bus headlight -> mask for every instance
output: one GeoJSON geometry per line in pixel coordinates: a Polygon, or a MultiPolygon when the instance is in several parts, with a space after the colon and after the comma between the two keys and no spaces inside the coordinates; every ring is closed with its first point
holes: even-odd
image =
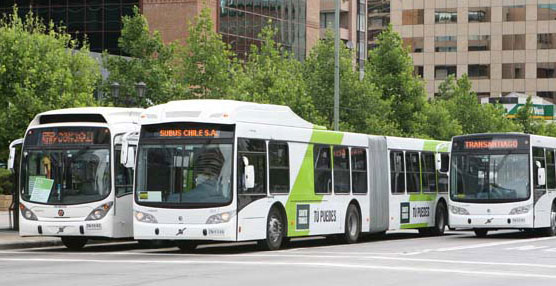
{"type": "Polygon", "coordinates": [[[509,215],[514,215],[525,214],[529,212],[532,207],[532,205],[527,205],[529,206],[523,206],[514,208],[510,211],[509,215]]]}
{"type": "Polygon", "coordinates": [[[211,216],[207,219],[206,224],[214,224],[225,223],[230,221],[234,214],[233,210],[229,212],[226,212],[214,215],[211,216]]]}
{"type": "Polygon", "coordinates": [[[88,216],[85,220],[88,221],[95,220],[99,220],[106,216],[106,215],[113,205],[113,202],[108,202],[94,209],[88,216]]]}
{"type": "Polygon", "coordinates": [[[151,223],[158,223],[156,219],[153,215],[139,211],[135,211],[135,216],[136,220],[140,222],[151,223]]]}
{"type": "Polygon", "coordinates": [[[450,212],[451,210],[452,214],[463,215],[468,215],[470,214],[465,208],[453,206],[450,206],[450,212]]]}
{"type": "Polygon", "coordinates": [[[20,203],[19,205],[20,211],[23,217],[28,220],[38,220],[38,219],[34,213],[24,205],[20,203]]]}

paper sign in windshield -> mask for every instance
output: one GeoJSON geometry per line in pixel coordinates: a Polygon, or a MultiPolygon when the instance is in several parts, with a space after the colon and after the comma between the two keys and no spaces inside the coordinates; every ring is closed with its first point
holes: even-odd
{"type": "Polygon", "coordinates": [[[44,178],[36,177],[35,180],[32,191],[30,200],[36,202],[45,203],[47,202],[50,195],[51,190],[54,183],[54,180],[44,178]]]}
{"type": "Polygon", "coordinates": [[[161,202],[162,200],[162,192],[156,191],[151,191],[147,192],[140,192],[139,194],[139,198],[141,201],[152,202],[161,202]]]}

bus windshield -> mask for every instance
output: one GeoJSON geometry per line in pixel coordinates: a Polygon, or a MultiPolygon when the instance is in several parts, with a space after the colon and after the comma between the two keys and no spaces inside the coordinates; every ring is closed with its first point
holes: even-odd
{"type": "Polygon", "coordinates": [[[72,149],[68,148],[60,149],[53,149],[23,150],[23,172],[22,176],[23,188],[22,198],[26,201],[47,204],[79,204],[102,200],[110,194],[110,149],[106,148],[94,148],[87,147],[72,149]]]}
{"type": "Polygon", "coordinates": [[[231,143],[213,143],[209,139],[201,141],[205,143],[189,143],[185,141],[178,143],[173,142],[168,144],[141,144],[139,148],[137,166],[137,178],[136,199],[139,204],[146,204],[158,206],[201,207],[224,205],[231,203],[232,197],[232,175],[233,149],[231,143]]]}
{"type": "Polygon", "coordinates": [[[450,181],[451,181],[450,192],[452,201],[469,202],[507,202],[527,200],[530,196],[529,163],[529,154],[460,154],[452,153],[452,159],[450,181]]]}

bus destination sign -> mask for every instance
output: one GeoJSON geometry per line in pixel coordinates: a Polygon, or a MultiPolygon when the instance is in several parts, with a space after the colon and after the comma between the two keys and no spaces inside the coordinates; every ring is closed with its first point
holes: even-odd
{"type": "Polygon", "coordinates": [[[228,139],[233,138],[234,131],[234,127],[230,125],[185,122],[181,123],[175,122],[177,123],[167,123],[142,126],[141,138],[150,139],[228,139]]]}
{"type": "Polygon", "coordinates": [[[41,134],[41,145],[52,145],[75,144],[94,144],[94,131],[42,131],[41,134]]]}
{"type": "Polygon", "coordinates": [[[518,139],[498,139],[496,140],[476,140],[464,141],[464,148],[467,149],[517,149],[519,145],[518,139]]]}
{"type": "Polygon", "coordinates": [[[218,138],[220,137],[220,131],[215,129],[195,128],[197,129],[162,129],[158,132],[160,137],[182,137],[186,138],[189,137],[218,138]]]}

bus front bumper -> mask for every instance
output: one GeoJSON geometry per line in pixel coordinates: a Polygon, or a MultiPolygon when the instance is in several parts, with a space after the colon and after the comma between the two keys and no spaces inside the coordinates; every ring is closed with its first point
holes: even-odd
{"type": "Polygon", "coordinates": [[[532,212],[518,215],[457,215],[450,212],[449,219],[449,226],[453,228],[476,228],[499,229],[509,229],[534,228],[532,212]]]}
{"type": "Polygon", "coordinates": [[[236,231],[235,224],[231,222],[218,224],[164,224],[139,222],[135,221],[134,224],[134,238],[140,240],[195,240],[218,241],[236,241],[236,231]]]}
{"type": "Polygon", "coordinates": [[[19,232],[20,236],[53,236],[57,237],[66,236],[104,237],[112,237],[112,225],[110,221],[103,220],[97,221],[33,221],[20,217],[20,228],[19,232]]]}

